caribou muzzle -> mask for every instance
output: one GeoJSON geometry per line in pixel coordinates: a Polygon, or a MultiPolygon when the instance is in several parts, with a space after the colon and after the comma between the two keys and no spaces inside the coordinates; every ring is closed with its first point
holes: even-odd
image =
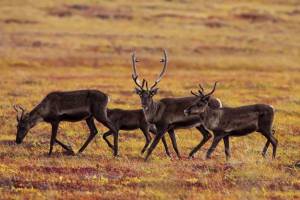
{"type": "Polygon", "coordinates": [[[17,144],[21,144],[22,142],[22,140],[18,138],[17,137],[16,142],[17,144]]]}
{"type": "Polygon", "coordinates": [[[149,106],[147,105],[142,105],[142,109],[145,111],[148,111],[149,110],[149,106]]]}

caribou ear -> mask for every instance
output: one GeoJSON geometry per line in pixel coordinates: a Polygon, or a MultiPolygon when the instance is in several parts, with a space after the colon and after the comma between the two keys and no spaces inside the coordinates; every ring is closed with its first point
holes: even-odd
{"type": "Polygon", "coordinates": [[[139,88],[135,88],[135,93],[139,95],[141,94],[141,90],[139,88]]]}
{"type": "Polygon", "coordinates": [[[151,96],[153,96],[157,94],[159,88],[155,88],[150,91],[151,96]]]}

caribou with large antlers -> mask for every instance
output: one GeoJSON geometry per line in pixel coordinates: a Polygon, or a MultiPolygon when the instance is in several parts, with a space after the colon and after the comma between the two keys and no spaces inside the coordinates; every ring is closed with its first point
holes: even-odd
{"type": "MultiPolygon", "coordinates": [[[[157,85],[165,74],[167,68],[167,64],[168,60],[166,51],[164,49],[164,58],[160,60],[164,64],[162,70],[158,77],[154,83],[149,89],[148,83],[144,78],[141,84],[139,80],[136,68],[136,64],[138,61],[134,53],[132,55],[132,65],[133,71],[132,78],[135,83],[137,87],[135,88],[136,92],[140,97],[142,107],[146,118],[149,123],[156,125],[157,130],[157,134],[148,150],[146,155],[145,160],[147,160],[158,143],[167,131],[174,131],[174,129],[196,127],[200,131],[203,136],[203,138],[199,144],[190,152],[189,157],[193,157],[194,153],[196,153],[209,139],[212,135],[201,125],[199,115],[188,116],[184,115],[184,109],[189,105],[196,100],[196,97],[168,98],[164,98],[158,101],[154,101],[153,98],[156,94],[158,90],[157,85]]],[[[221,107],[221,103],[219,99],[211,98],[209,104],[213,108],[217,108],[221,107]]]]}
{"type": "Polygon", "coordinates": [[[107,95],[97,90],[78,90],[80,91],[60,92],[53,92],[49,94],[29,113],[25,112],[25,109],[20,106],[14,106],[14,108],[17,112],[17,121],[18,123],[17,128],[16,143],[20,144],[30,129],[40,122],[46,122],[52,124],[52,133],[50,143],[49,156],[52,152],[54,143],[57,143],[70,153],[75,154],[71,147],[62,143],[56,138],[59,124],[62,121],[68,121],[73,122],[85,120],[90,130],[90,134],[86,141],[80,149],[79,154],[83,151],[98,132],[94,122],[94,118],[112,131],[114,135],[114,155],[117,156],[118,152],[118,134],[116,129],[107,116],[107,104],[109,99],[107,95]]]}
{"type": "Polygon", "coordinates": [[[196,100],[183,111],[188,116],[198,115],[201,119],[203,126],[209,130],[213,131],[214,135],[214,139],[212,144],[207,153],[206,158],[210,158],[211,155],[221,139],[224,139],[226,159],[229,159],[230,155],[229,142],[229,137],[234,136],[243,136],[255,132],[255,131],[260,133],[267,139],[267,143],[265,145],[263,149],[262,155],[265,157],[266,152],[270,143],[272,144],[273,148],[273,159],[276,155],[276,150],[278,142],[274,135],[275,131],[272,128],[274,116],[274,110],[272,106],[264,104],[260,104],[250,105],[239,107],[234,108],[228,107],[224,107],[215,109],[211,109],[208,105],[212,95],[216,88],[216,82],[213,89],[209,94],[202,93],[196,94],[196,100]]]}

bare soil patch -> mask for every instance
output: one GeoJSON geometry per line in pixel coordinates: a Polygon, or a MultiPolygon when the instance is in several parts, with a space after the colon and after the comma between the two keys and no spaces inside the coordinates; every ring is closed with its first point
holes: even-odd
{"type": "Polygon", "coordinates": [[[3,20],[4,23],[9,24],[21,24],[19,25],[26,24],[31,24],[31,25],[39,23],[36,21],[30,20],[18,19],[12,18],[7,19],[3,20]]]}
{"type": "Polygon", "coordinates": [[[64,5],[60,7],[55,7],[48,10],[48,14],[53,16],[62,17],[69,17],[75,15],[79,15],[84,17],[88,17],[99,18],[103,20],[113,19],[116,20],[132,20],[133,18],[130,8],[124,7],[111,8],[95,5],[74,4],[72,5],[64,5]]]}
{"type": "Polygon", "coordinates": [[[232,10],[231,15],[233,15],[234,18],[241,20],[245,20],[250,22],[251,23],[255,23],[270,22],[274,23],[279,22],[282,20],[278,17],[275,17],[275,16],[268,12],[263,10],[259,10],[246,8],[237,8],[232,10]]]}
{"type": "Polygon", "coordinates": [[[196,53],[202,54],[207,53],[221,53],[225,54],[240,53],[245,53],[250,54],[259,53],[259,50],[257,49],[248,48],[238,47],[229,46],[215,45],[207,45],[203,44],[205,45],[198,45],[193,51],[196,53]]]}

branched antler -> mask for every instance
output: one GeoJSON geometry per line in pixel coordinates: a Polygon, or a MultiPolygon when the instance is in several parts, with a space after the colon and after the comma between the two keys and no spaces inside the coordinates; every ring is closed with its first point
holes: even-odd
{"type": "Polygon", "coordinates": [[[199,97],[199,95],[195,93],[192,91],[191,90],[191,94],[197,97],[199,97]]]}
{"type": "Polygon", "coordinates": [[[218,81],[217,80],[214,84],[214,86],[212,90],[212,91],[205,95],[205,96],[209,96],[213,94],[215,91],[218,81]]]}
{"type": "Polygon", "coordinates": [[[197,97],[204,97],[209,96],[213,94],[216,88],[218,82],[216,81],[214,84],[214,86],[212,90],[212,91],[207,94],[204,93],[204,89],[200,83],[199,86],[200,90],[198,90],[198,94],[197,94],[192,91],[191,90],[191,94],[192,94],[197,97]]]}
{"type": "Polygon", "coordinates": [[[137,86],[138,86],[142,91],[145,83],[145,82],[144,78],[141,86],[139,79],[138,81],[138,77],[136,67],[136,63],[139,62],[136,57],[135,54],[134,52],[132,55],[132,67],[133,71],[132,78],[137,86]]]}
{"type": "Polygon", "coordinates": [[[201,84],[197,85],[199,86],[200,90],[198,90],[198,93],[202,95],[203,97],[204,95],[204,89],[201,84]]]}
{"type": "Polygon", "coordinates": [[[18,121],[20,118],[21,120],[25,112],[25,110],[22,106],[18,105],[13,105],[13,107],[17,113],[17,117],[18,121]],[[21,114],[20,112],[21,110],[21,114]]]}
{"type": "Polygon", "coordinates": [[[164,63],[163,69],[162,70],[154,84],[151,86],[150,90],[154,89],[154,88],[160,81],[164,75],[166,71],[168,60],[167,53],[165,49],[163,51],[164,55],[164,59],[163,57],[160,62],[164,63]]]}
{"type": "MultiPolygon", "coordinates": [[[[132,55],[132,70],[133,68],[132,78],[137,86],[142,90],[143,90],[145,84],[146,86],[147,91],[149,91],[148,82],[143,79],[142,85],[140,82],[138,78],[137,70],[136,67],[136,63],[139,62],[136,57],[134,52],[132,55]]],[[[167,53],[165,49],[164,48],[163,54],[164,52],[164,57],[162,58],[160,62],[164,63],[164,65],[162,70],[154,84],[150,87],[150,91],[154,89],[155,87],[160,81],[164,75],[166,71],[168,59],[167,57],[167,53]]]]}

